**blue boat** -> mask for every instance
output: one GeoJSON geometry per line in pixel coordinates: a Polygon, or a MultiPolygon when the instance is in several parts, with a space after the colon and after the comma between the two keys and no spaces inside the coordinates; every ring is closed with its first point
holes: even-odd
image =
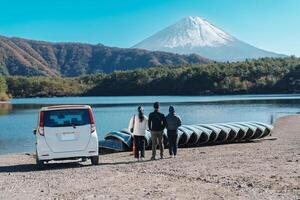
{"type": "MultiPolygon", "coordinates": [[[[207,144],[216,144],[232,142],[249,141],[249,140],[258,139],[268,136],[273,128],[273,126],[259,122],[233,122],[229,123],[204,124],[190,125],[183,125],[179,127],[178,134],[178,146],[197,146],[207,144]]],[[[105,137],[105,141],[99,141],[100,148],[104,149],[108,149],[118,151],[124,151],[132,149],[132,135],[127,129],[123,129],[125,130],[110,132],[105,137]]],[[[145,134],[146,147],[151,149],[151,133],[147,130],[145,134]]],[[[163,134],[164,139],[164,143],[167,147],[168,141],[167,131],[165,130],[163,134]]]]}

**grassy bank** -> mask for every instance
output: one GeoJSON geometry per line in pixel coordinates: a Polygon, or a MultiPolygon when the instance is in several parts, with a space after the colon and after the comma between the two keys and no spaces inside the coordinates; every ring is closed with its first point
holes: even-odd
{"type": "Polygon", "coordinates": [[[10,98],[9,97],[6,93],[0,93],[0,102],[5,102],[9,101],[10,98]]]}

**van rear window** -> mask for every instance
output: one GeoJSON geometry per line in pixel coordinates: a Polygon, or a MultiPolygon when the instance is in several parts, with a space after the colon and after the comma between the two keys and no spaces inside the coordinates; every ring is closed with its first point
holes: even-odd
{"type": "Polygon", "coordinates": [[[90,124],[90,120],[89,113],[88,109],[61,109],[63,110],[58,110],[44,111],[44,117],[43,115],[44,122],[44,126],[47,127],[57,127],[76,126],[80,126],[90,124]]]}

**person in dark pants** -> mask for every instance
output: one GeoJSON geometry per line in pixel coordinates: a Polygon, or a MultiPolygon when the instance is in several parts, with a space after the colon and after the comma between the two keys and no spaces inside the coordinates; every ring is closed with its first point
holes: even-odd
{"type": "Polygon", "coordinates": [[[139,162],[139,160],[142,160],[142,162],[145,156],[145,140],[144,136],[140,136],[136,135],[134,136],[135,140],[135,158],[137,158],[139,162]]]}
{"type": "Polygon", "coordinates": [[[137,160],[143,160],[145,156],[145,132],[148,128],[148,120],[146,116],[144,115],[144,111],[143,107],[139,106],[138,109],[138,116],[134,115],[131,119],[129,123],[129,128],[128,128],[133,135],[134,139],[135,150],[134,155],[137,160]]]}
{"type": "Polygon", "coordinates": [[[175,112],[175,108],[172,106],[170,106],[169,109],[169,113],[166,117],[166,120],[167,124],[166,124],[168,140],[169,144],[169,152],[170,156],[175,157],[176,157],[177,153],[178,141],[177,142],[178,136],[178,127],[181,126],[182,122],[179,116],[177,116],[175,112]]]}
{"type": "Polygon", "coordinates": [[[166,126],[166,122],[165,115],[158,111],[160,107],[158,102],[155,102],[153,106],[155,111],[149,114],[148,126],[150,131],[151,131],[152,143],[152,155],[151,160],[155,160],[156,158],[156,153],[157,143],[159,144],[160,154],[161,159],[163,159],[163,153],[164,149],[163,142],[163,130],[164,130],[166,126]]]}

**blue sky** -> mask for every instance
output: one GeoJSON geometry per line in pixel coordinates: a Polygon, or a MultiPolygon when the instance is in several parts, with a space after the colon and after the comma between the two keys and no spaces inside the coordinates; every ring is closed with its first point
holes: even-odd
{"type": "Polygon", "coordinates": [[[268,50],[289,55],[295,55],[300,56],[300,0],[146,0],[73,0],[1,0],[0,19],[0,35],[13,36],[50,41],[69,41],[74,42],[101,43],[109,46],[126,47],[130,47],[151,35],[186,16],[199,16],[205,18],[213,24],[238,38],[255,46],[268,50]]]}

